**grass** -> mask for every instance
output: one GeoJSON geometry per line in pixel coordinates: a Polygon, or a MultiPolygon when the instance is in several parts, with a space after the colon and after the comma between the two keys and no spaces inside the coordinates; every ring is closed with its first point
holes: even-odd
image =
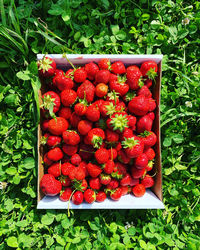
{"type": "Polygon", "coordinates": [[[0,211],[2,215],[0,219],[0,249],[16,248],[21,249],[113,249],[199,249],[200,245],[199,229],[200,213],[199,198],[200,194],[198,169],[200,160],[199,111],[200,97],[199,74],[199,46],[200,3],[194,0],[190,1],[149,1],[145,0],[135,1],[120,0],[112,1],[105,0],[97,1],[77,0],[67,1],[63,0],[55,1],[26,1],[0,0],[1,15],[0,34],[0,51],[1,55],[0,68],[0,102],[1,106],[0,117],[0,138],[2,143],[0,153],[0,180],[3,184],[8,183],[7,187],[1,191],[0,211]],[[164,53],[161,104],[163,182],[163,192],[166,210],[121,210],[73,211],[71,217],[67,217],[66,211],[36,211],[36,188],[37,184],[36,165],[36,130],[38,118],[37,90],[41,87],[37,77],[37,67],[35,62],[37,53],[100,53],[149,54],[164,53]],[[186,17],[190,20],[188,25],[186,17]]]}

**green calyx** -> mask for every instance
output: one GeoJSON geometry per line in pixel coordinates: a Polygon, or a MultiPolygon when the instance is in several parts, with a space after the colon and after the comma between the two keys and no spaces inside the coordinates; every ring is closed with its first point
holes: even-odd
{"type": "Polygon", "coordinates": [[[117,170],[116,172],[112,172],[111,175],[112,177],[119,180],[123,178],[123,174],[120,174],[117,170]]]}
{"type": "Polygon", "coordinates": [[[105,130],[107,127],[105,119],[101,119],[103,118],[99,119],[98,124],[98,125],[101,129],[105,130]]]}
{"type": "Polygon", "coordinates": [[[145,130],[144,132],[139,135],[139,137],[143,137],[144,138],[152,134],[150,131],[145,130]]]}
{"type": "Polygon", "coordinates": [[[125,75],[123,76],[118,76],[118,83],[123,84],[125,83],[127,79],[125,75]]]}
{"type": "Polygon", "coordinates": [[[113,130],[119,130],[120,132],[124,132],[122,131],[126,128],[128,128],[128,121],[127,117],[126,117],[121,114],[116,114],[115,117],[111,118],[111,122],[110,123],[113,128],[113,130]]]}
{"type": "Polygon", "coordinates": [[[144,83],[141,77],[140,76],[139,83],[138,84],[140,88],[145,85],[144,84],[144,83]]]}
{"type": "Polygon", "coordinates": [[[50,117],[55,117],[55,113],[54,115],[53,109],[55,105],[54,101],[55,99],[50,96],[52,95],[48,95],[44,96],[43,100],[43,104],[39,107],[46,109],[44,110],[48,110],[50,115],[52,116],[50,117]]]}
{"type": "Polygon", "coordinates": [[[115,107],[116,105],[116,100],[119,96],[119,93],[114,90],[110,92],[106,95],[109,97],[109,100],[115,101],[115,107]]]}
{"type": "Polygon", "coordinates": [[[110,104],[105,106],[107,111],[106,114],[110,116],[114,114],[116,112],[115,107],[112,102],[110,104]]]}
{"type": "Polygon", "coordinates": [[[42,136],[40,142],[43,146],[44,145],[48,142],[47,141],[48,138],[44,136],[42,136]]]}
{"type": "Polygon", "coordinates": [[[126,94],[125,99],[127,101],[131,101],[136,95],[134,91],[130,91],[126,94]]]}
{"type": "Polygon", "coordinates": [[[72,183],[74,189],[79,191],[84,192],[84,187],[82,185],[82,181],[79,181],[75,179],[74,180],[73,178],[72,183]]]}
{"type": "Polygon", "coordinates": [[[147,72],[146,76],[147,75],[149,79],[154,80],[157,75],[157,73],[156,73],[154,68],[149,68],[151,69],[147,72]]]}
{"type": "Polygon", "coordinates": [[[92,141],[93,147],[96,148],[100,148],[100,146],[101,146],[103,142],[103,138],[100,136],[94,135],[92,141]]]}
{"type": "Polygon", "coordinates": [[[43,73],[47,71],[52,68],[51,63],[52,65],[52,61],[48,58],[45,57],[39,61],[39,70],[42,70],[43,72],[43,73]]]}
{"type": "Polygon", "coordinates": [[[154,161],[152,160],[148,162],[148,166],[152,168],[154,163],[154,161]]]}
{"type": "Polygon", "coordinates": [[[137,145],[138,143],[139,145],[139,141],[137,140],[133,137],[129,138],[125,138],[125,139],[126,140],[122,141],[121,145],[122,143],[123,148],[131,148],[137,145]]]}

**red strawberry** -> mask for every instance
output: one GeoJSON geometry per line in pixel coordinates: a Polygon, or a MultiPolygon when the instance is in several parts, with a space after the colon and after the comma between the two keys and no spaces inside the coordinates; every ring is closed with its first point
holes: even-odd
{"type": "Polygon", "coordinates": [[[61,137],[57,136],[49,135],[49,133],[46,137],[46,139],[44,134],[44,136],[41,140],[41,144],[46,144],[50,147],[53,147],[59,145],[61,142],[61,137]]]}
{"type": "Polygon", "coordinates": [[[125,152],[123,150],[119,150],[121,151],[118,151],[118,159],[121,163],[128,164],[130,162],[131,158],[127,156],[125,152]]]}
{"type": "Polygon", "coordinates": [[[85,70],[87,73],[87,78],[90,80],[94,80],[96,74],[99,70],[99,67],[94,63],[92,62],[85,65],[85,70]]]}
{"type": "Polygon", "coordinates": [[[60,99],[59,95],[52,91],[50,91],[46,92],[42,97],[43,103],[41,106],[42,107],[44,112],[48,111],[51,116],[55,116],[54,113],[55,113],[59,110],[60,106],[60,99]]]}
{"type": "Polygon", "coordinates": [[[72,113],[71,109],[68,107],[62,107],[58,113],[59,117],[62,117],[66,119],[66,120],[69,119],[72,113]]]}
{"type": "Polygon", "coordinates": [[[55,195],[59,194],[62,188],[62,187],[61,183],[57,180],[56,180],[54,176],[50,174],[44,174],[40,182],[40,187],[42,191],[45,195],[51,196],[55,196],[55,195]]]}
{"type": "Polygon", "coordinates": [[[73,90],[71,89],[67,89],[61,92],[61,101],[64,106],[69,106],[73,104],[76,100],[77,98],[77,93],[73,90]]]}
{"type": "Polygon", "coordinates": [[[66,76],[72,78],[70,79],[74,79],[74,69],[71,68],[65,72],[65,74],[66,76]]]}
{"type": "Polygon", "coordinates": [[[110,174],[113,172],[114,168],[115,165],[113,160],[108,160],[103,166],[103,170],[105,173],[110,174]]]}
{"type": "Polygon", "coordinates": [[[139,184],[139,178],[131,178],[130,187],[131,185],[131,187],[136,185],[139,184]]]}
{"type": "Polygon", "coordinates": [[[79,116],[78,116],[74,111],[70,117],[70,125],[75,128],[77,128],[80,121],[81,121],[81,117],[79,116]]]}
{"type": "Polygon", "coordinates": [[[88,120],[93,121],[91,122],[95,122],[99,120],[100,118],[100,112],[98,108],[94,105],[90,105],[87,109],[86,114],[85,114],[88,120]]]}
{"type": "Polygon", "coordinates": [[[121,188],[116,188],[118,189],[113,190],[110,195],[110,198],[113,200],[117,201],[121,198],[122,194],[121,188]]]}
{"type": "Polygon", "coordinates": [[[149,161],[153,160],[155,157],[155,151],[151,148],[146,148],[148,149],[144,149],[144,152],[147,156],[149,161]]]}
{"type": "Polygon", "coordinates": [[[120,136],[121,141],[122,141],[126,138],[130,138],[133,137],[133,130],[129,128],[125,128],[123,132],[120,136]]]}
{"type": "Polygon", "coordinates": [[[127,75],[126,73],[127,81],[128,86],[129,84],[130,89],[135,90],[136,90],[142,86],[143,86],[143,84],[141,80],[142,76],[142,74],[138,67],[134,65],[133,66],[129,66],[127,69],[127,75]]]}
{"type": "MultiPolygon", "coordinates": [[[[81,162],[79,162],[81,163],[77,166],[83,169],[85,173],[85,176],[88,176],[87,165],[87,163],[83,161],[81,162]]],[[[73,156],[72,155],[72,157],[73,157],[73,156]]]]}
{"type": "Polygon", "coordinates": [[[141,184],[142,184],[146,187],[144,188],[149,188],[153,186],[154,184],[154,179],[149,175],[147,175],[142,179],[141,184]]]}
{"type": "Polygon", "coordinates": [[[111,176],[107,174],[103,174],[103,172],[100,176],[100,183],[104,185],[108,185],[111,181],[111,176]]]}
{"type": "Polygon", "coordinates": [[[151,131],[152,127],[153,121],[149,116],[150,115],[145,115],[141,117],[140,117],[137,122],[137,132],[139,133],[143,133],[145,131],[151,131]]]}
{"type": "Polygon", "coordinates": [[[75,131],[71,130],[66,130],[68,131],[64,131],[62,135],[63,139],[65,143],[71,145],[75,145],[79,144],[80,140],[80,138],[79,134],[75,131]]]}
{"type": "Polygon", "coordinates": [[[137,93],[138,97],[139,95],[143,95],[147,98],[151,98],[152,96],[152,94],[148,87],[144,85],[145,86],[142,86],[139,90],[138,88],[137,93]]]}
{"type": "Polygon", "coordinates": [[[113,81],[117,81],[118,77],[117,75],[111,73],[110,75],[109,82],[109,83],[113,81]]]}
{"type": "Polygon", "coordinates": [[[150,119],[154,120],[155,118],[155,114],[152,112],[150,112],[146,115],[148,115],[150,119]]]}
{"type": "Polygon", "coordinates": [[[82,159],[81,158],[79,154],[74,154],[71,158],[71,163],[74,165],[79,165],[80,164],[82,159]]]}
{"type": "Polygon", "coordinates": [[[108,90],[108,86],[107,85],[103,83],[98,83],[100,84],[97,84],[95,91],[96,96],[100,97],[101,98],[107,95],[108,90]]]}
{"type": "Polygon", "coordinates": [[[121,150],[122,148],[121,142],[118,142],[118,143],[115,148],[117,151],[117,152],[121,150]]]}
{"type": "Polygon", "coordinates": [[[150,98],[149,99],[149,111],[154,111],[156,107],[156,101],[154,99],[150,98]]]}
{"type": "Polygon", "coordinates": [[[74,87],[74,83],[72,79],[70,77],[62,75],[56,75],[53,79],[54,84],[55,84],[60,91],[62,91],[68,89],[72,89],[74,87]]]}
{"type": "Polygon", "coordinates": [[[48,154],[47,152],[44,156],[43,161],[45,165],[49,166],[54,162],[50,160],[50,158],[49,160],[47,156],[48,154]]]}
{"type": "Polygon", "coordinates": [[[47,155],[48,159],[52,160],[53,161],[58,161],[62,159],[63,157],[63,153],[61,149],[57,147],[55,148],[54,148],[50,150],[49,150],[47,155]]]}
{"type": "Polygon", "coordinates": [[[111,179],[111,180],[107,186],[106,188],[111,189],[111,190],[115,189],[119,186],[119,182],[117,180],[113,179],[111,179]]]}
{"type": "Polygon", "coordinates": [[[126,174],[120,181],[120,185],[123,186],[129,186],[131,182],[131,178],[130,174],[126,174]]]}
{"type": "Polygon", "coordinates": [[[129,115],[127,116],[128,120],[128,126],[133,130],[135,130],[136,126],[134,125],[136,125],[136,121],[137,121],[136,117],[131,115],[129,115]]]}
{"type": "Polygon", "coordinates": [[[137,157],[135,159],[134,164],[135,162],[135,167],[139,169],[145,168],[148,164],[148,158],[146,154],[144,153],[141,154],[137,157]]]}
{"type": "Polygon", "coordinates": [[[55,177],[59,177],[61,174],[61,163],[55,163],[49,167],[48,170],[48,174],[50,174],[54,176],[55,177]]]}
{"type": "Polygon", "coordinates": [[[94,164],[90,163],[88,164],[87,165],[87,170],[90,176],[94,178],[95,178],[100,175],[102,171],[100,167],[94,164]]]}
{"type": "Polygon", "coordinates": [[[76,153],[78,150],[78,146],[76,145],[70,145],[64,144],[62,148],[62,149],[67,155],[71,156],[75,154],[76,154],[76,153]]]}
{"type": "Polygon", "coordinates": [[[126,69],[124,65],[121,61],[116,61],[118,62],[114,62],[111,66],[111,71],[112,73],[120,75],[121,74],[125,74],[126,73],[126,69]]]}
{"type": "Polygon", "coordinates": [[[146,192],[145,187],[143,184],[139,184],[135,185],[132,189],[132,193],[133,191],[134,196],[138,197],[142,197],[145,193],[146,192]]]}
{"type": "Polygon", "coordinates": [[[102,70],[109,70],[111,65],[110,59],[104,58],[102,59],[98,62],[99,69],[100,68],[102,70]]]}
{"type": "Polygon", "coordinates": [[[48,128],[49,132],[53,134],[54,135],[61,135],[64,131],[68,129],[68,125],[69,127],[68,121],[61,117],[56,117],[55,119],[51,119],[48,124],[48,128]]]}
{"type": "Polygon", "coordinates": [[[93,178],[89,179],[89,184],[92,189],[99,190],[101,187],[101,183],[99,178],[97,177],[95,178],[93,178]]]}
{"type": "Polygon", "coordinates": [[[83,201],[83,197],[84,199],[83,194],[81,191],[77,191],[73,194],[72,198],[72,202],[76,205],[80,205],[83,201]]]}
{"type": "Polygon", "coordinates": [[[133,136],[135,137],[132,137],[127,139],[126,137],[124,141],[122,141],[123,148],[125,148],[125,151],[128,157],[133,158],[134,158],[138,156],[139,156],[142,152],[143,154],[144,144],[139,137],[133,136]]]}
{"type": "Polygon", "coordinates": [[[84,97],[86,98],[87,102],[92,102],[94,98],[95,92],[95,88],[94,86],[90,81],[86,80],[78,87],[77,92],[77,94],[79,98],[84,99],[84,97]]]}
{"type": "Polygon", "coordinates": [[[87,189],[88,185],[86,180],[85,179],[78,181],[74,179],[73,182],[73,188],[79,191],[83,192],[87,189]]]}
{"type": "Polygon", "coordinates": [[[43,57],[43,59],[39,60],[37,64],[38,66],[39,74],[41,77],[48,78],[54,75],[56,69],[56,65],[55,61],[51,58],[47,57],[43,57]]]}
{"type": "Polygon", "coordinates": [[[112,177],[118,179],[122,179],[124,175],[128,174],[127,173],[127,169],[126,165],[123,164],[119,162],[116,162],[114,168],[113,173],[111,175],[112,177]]]}
{"type": "Polygon", "coordinates": [[[132,166],[131,171],[132,178],[136,179],[140,178],[145,175],[146,171],[145,168],[141,169],[140,169],[133,167],[132,166]]]}
{"type": "Polygon", "coordinates": [[[127,93],[129,89],[129,85],[127,84],[126,83],[126,77],[123,76],[123,77],[118,76],[118,79],[116,80],[111,81],[109,85],[111,90],[116,91],[118,93],[119,93],[120,96],[124,96],[127,93]]]}
{"type": "Polygon", "coordinates": [[[130,193],[131,192],[131,188],[128,186],[120,186],[120,188],[122,192],[122,196],[123,196],[130,193]]]}
{"type": "Polygon", "coordinates": [[[110,143],[115,143],[119,141],[119,134],[111,130],[107,129],[106,130],[106,141],[110,143]]]}
{"type": "Polygon", "coordinates": [[[92,146],[84,144],[81,144],[80,147],[79,154],[83,160],[87,160],[87,161],[91,159],[94,155],[94,148],[92,146]]]}
{"type": "Polygon", "coordinates": [[[117,132],[118,133],[123,132],[126,127],[127,129],[128,125],[128,121],[127,114],[124,112],[120,112],[118,113],[114,113],[111,117],[110,119],[107,119],[107,123],[106,121],[108,128],[109,128],[117,132]]]}
{"type": "Polygon", "coordinates": [[[99,191],[96,195],[96,201],[99,202],[103,202],[106,198],[107,197],[105,192],[101,191],[99,191]]]}
{"type": "Polygon", "coordinates": [[[77,103],[74,108],[75,112],[78,116],[82,116],[85,115],[85,114],[87,110],[87,105],[85,103],[79,102],[81,103],[77,103]]]}
{"type": "Polygon", "coordinates": [[[149,89],[152,85],[152,80],[150,79],[146,79],[144,83],[145,83],[145,87],[146,85],[149,89]]]}
{"type": "Polygon", "coordinates": [[[151,171],[153,167],[153,163],[154,165],[153,161],[149,161],[147,166],[145,167],[146,171],[151,171]]]}
{"type": "Polygon", "coordinates": [[[102,145],[103,141],[105,138],[105,134],[103,130],[99,128],[95,128],[91,129],[88,133],[87,137],[88,137],[89,144],[92,145],[93,145],[93,147],[97,148],[101,147],[99,146],[102,145]]]}
{"type": "Polygon", "coordinates": [[[141,95],[136,97],[135,97],[130,101],[128,105],[128,110],[129,108],[130,113],[132,113],[136,115],[141,116],[145,115],[149,110],[149,98],[148,100],[145,96],[141,95]]]}
{"type": "Polygon", "coordinates": [[[109,150],[108,148],[109,158],[109,159],[113,160],[117,158],[117,150],[114,148],[110,148],[109,150]]]}
{"type": "Polygon", "coordinates": [[[87,72],[82,68],[78,68],[80,69],[76,69],[74,72],[74,79],[77,83],[81,83],[85,81],[87,77],[87,72]]]}
{"type": "Polygon", "coordinates": [[[101,105],[105,102],[104,101],[103,99],[98,99],[100,100],[97,100],[94,102],[93,103],[96,107],[100,109],[101,105]]]}
{"type": "Polygon", "coordinates": [[[155,145],[157,140],[157,137],[155,133],[151,131],[145,131],[142,135],[141,133],[141,137],[144,144],[145,149],[151,147],[155,145]]]}
{"type": "Polygon", "coordinates": [[[158,68],[156,63],[153,61],[147,61],[143,63],[142,64],[140,68],[141,74],[142,72],[143,77],[147,77],[152,80],[155,79],[156,75],[157,77],[157,72],[158,68]]]}
{"type": "Polygon", "coordinates": [[[109,115],[111,115],[115,113],[116,111],[115,107],[113,103],[108,101],[104,101],[100,107],[99,109],[102,116],[105,117],[109,115]]]}
{"type": "Polygon", "coordinates": [[[58,178],[61,183],[63,187],[67,187],[71,186],[71,181],[68,176],[61,176],[58,178]]]}
{"type": "Polygon", "coordinates": [[[48,129],[48,124],[50,120],[44,120],[42,124],[42,129],[43,131],[47,131],[48,129]]]}
{"type": "Polygon", "coordinates": [[[81,135],[86,135],[92,128],[92,122],[91,122],[87,120],[81,120],[78,124],[78,130],[81,135]]]}
{"type": "Polygon", "coordinates": [[[95,78],[96,83],[102,83],[107,84],[109,81],[110,76],[110,72],[107,70],[100,70],[96,73],[95,78]]]}
{"type": "Polygon", "coordinates": [[[104,148],[102,148],[98,149],[95,153],[95,157],[98,163],[101,164],[106,163],[109,159],[109,155],[108,150],[104,148]]]}
{"type": "Polygon", "coordinates": [[[65,201],[64,202],[69,200],[71,196],[72,192],[72,189],[68,187],[69,188],[65,188],[65,190],[60,192],[60,197],[59,197],[61,201],[65,201]]]}
{"type": "Polygon", "coordinates": [[[75,168],[74,167],[70,173],[69,172],[69,177],[71,180],[75,180],[74,179],[79,181],[85,179],[86,175],[85,177],[85,172],[83,168],[81,167],[76,167],[75,168]]]}
{"type": "Polygon", "coordinates": [[[91,189],[87,189],[84,193],[84,199],[87,203],[91,204],[92,203],[96,200],[96,196],[95,192],[91,189]]]}

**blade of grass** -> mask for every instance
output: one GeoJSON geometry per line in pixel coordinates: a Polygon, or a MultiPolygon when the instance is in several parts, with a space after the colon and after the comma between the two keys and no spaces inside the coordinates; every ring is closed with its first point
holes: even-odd
{"type": "Polygon", "coordinates": [[[19,24],[16,19],[13,11],[11,5],[9,8],[9,15],[11,22],[15,29],[16,33],[19,33],[17,34],[21,35],[20,27],[19,24]]]}
{"type": "Polygon", "coordinates": [[[6,18],[4,5],[4,1],[2,0],[0,0],[0,4],[1,16],[2,23],[5,27],[6,25],[6,18]]]}

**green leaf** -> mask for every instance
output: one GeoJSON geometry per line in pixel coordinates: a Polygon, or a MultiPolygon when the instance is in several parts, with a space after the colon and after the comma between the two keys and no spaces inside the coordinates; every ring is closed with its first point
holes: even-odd
{"type": "Polygon", "coordinates": [[[26,80],[30,80],[29,71],[21,71],[17,73],[16,76],[20,79],[25,81],[26,80]]]}
{"type": "Polygon", "coordinates": [[[35,162],[34,158],[30,157],[26,157],[28,158],[25,158],[22,164],[24,167],[24,168],[29,169],[31,169],[35,167],[35,162]]]}
{"type": "Polygon", "coordinates": [[[66,242],[65,243],[65,239],[58,235],[57,237],[56,235],[56,239],[57,243],[61,244],[59,245],[65,246],[66,242]]]}
{"type": "Polygon", "coordinates": [[[183,135],[179,134],[175,135],[171,138],[173,139],[175,143],[179,144],[183,142],[184,138],[183,135]]]}
{"type": "Polygon", "coordinates": [[[135,227],[131,227],[128,229],[128,233],[130,236],[134,236],[136,234],[136,230],[135,227]]]}
{"type": "Polygon", "coordinates": [[[170,146],[172,142],[171,138],[167,137],[166,137],[163,142],[163,146],[165,147],[169,147],[170,146]]]}
{"type": "Polygon", "coordinates": [[[43,214],[41,221],[42,224],[47,225],[51,225],[53,223],[55,216],[52,214],[48,213],[44,215],[43,214]]]}
{"type": "Polygon", "coordinates": [[[113,35],[117,35],[119,31],[119,26],[117,25],[111,25],[111,30],[113,34],[113,35]]]}
{"type": "Polygon", "coordinates": [[[17,173],[17,169],[14,167],[10,167],[6,169],[6,173],[10,175],[15,175],[17,173]]]}
{"type": "Polygon", "coordinates": [[[12,248],[17,248],[18,246],[18,242],[16,237],[12,236],[8,238],[7,241],[7,245],[12,248]]]}
{"type": "Polygon", "coordinates": [[[146,249],[147,245],[145,241],[141,240],[139,240],[140,247],[143,249],[146,249]]]}

